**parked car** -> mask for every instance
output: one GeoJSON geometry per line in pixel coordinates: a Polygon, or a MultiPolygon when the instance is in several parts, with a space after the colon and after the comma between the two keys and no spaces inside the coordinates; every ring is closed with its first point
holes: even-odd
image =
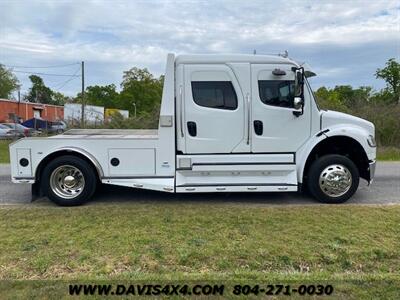
{"type": "Polygon", "coordinates": [[[19,134],[18,133],[18,132],[4,125],[0,124],[0,139],[9,139],[19,134]]]}
{"type": "Polygon", "coordinates": [[[51,133],[55,133],[60,134],[64,132],[67,128],[67,124],[65,122],[61,121],[55,121],[57,122],[52,122],[49,128],[48,127],[48,132],[51,133]]]}
{"type": "Polygon", "coordinates": [[[311,76],[316,76],[309,68],[285,57],[261,55],[183,55],[176,57],[169,53],[162,96],[158,130],[83,129],[69,130],[66,134],[53,138],[22,139],[10,146],[12,181],[16,183],[33,183],[32,190],[34,194],[47,196],[57,204],[69,206],[82,204],[90,199],[99,183],[109,184],[174,193],[231,192],[297,192],[306,188],[317,200],[327,203],[343,203],[356,192],[361,177],[371,183],[374,177],[376,157],[375,126],[370,122],[347,114],[319,109],[307,80],[311,76]]]}
{"type": "Polygon", "coordinates": [[[55,133],[59,134],[64,132],[66,130],[67,126],[63,121],[56,121],[54,122],[39,118],[31,118],[33,119],[29,119],[22,123],[22,125],[28,128],[32,128],[36,130],[41,133],[42,132],[50,133],[51,134],[55,133]]]}
{"type": "Polygon", "coordinates": [[[38,131],[32,128],[29,128],[17,123],[2,123],[2,125],[4,125],[11,129],[15,130],[18,136],[21,137],[27,137],[36,136],[40,134],[38,131]]]}

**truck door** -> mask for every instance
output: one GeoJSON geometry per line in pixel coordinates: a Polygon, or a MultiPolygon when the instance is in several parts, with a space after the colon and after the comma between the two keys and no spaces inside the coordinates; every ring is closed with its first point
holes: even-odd
{"type": "Polygon", "coordinates": [[[181,134],[185,144],[185,153],[190,154],[201,153],[205,154],[228,153],[238,152],[245,140],[245,108],[244,97],[238,82],[231,68],[226,65],[207,64],[197,65],[184,65],[183,76],[184,87],[179,87],[182,91],[183,116],[181,116],[181,134]]]}
{"type": "Polygon", "coordinates": [[[310,98],[305,94],[304,114],[299,116],[294,115],[293,101],[294,73],[291,69],[292,65],[280,65],[278,69],[284,72],[273,72],[276,66],[257,64],[253,64],[251,67],[252,80],[251,123],[252,127],[251,132],[251,149],[253,153],[268,152],[296,152],[299,148],[310,136],[311,124],[310,98]]]}

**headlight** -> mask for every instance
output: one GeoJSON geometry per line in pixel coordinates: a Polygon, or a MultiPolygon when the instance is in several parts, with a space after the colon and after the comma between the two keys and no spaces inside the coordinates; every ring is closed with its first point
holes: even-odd
{"type": "Polygon", "coordinates": [[[368,139],[367,139],[369,146],[374,147],[376,147],[376,143],[375,139],[373,135],[369,135],[368,139]]]}

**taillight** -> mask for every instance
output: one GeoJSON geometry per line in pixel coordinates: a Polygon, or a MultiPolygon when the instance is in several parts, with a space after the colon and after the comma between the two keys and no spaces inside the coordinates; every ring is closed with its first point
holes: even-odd
{"type": "Polygon", "coordinates": [[[29,129],[24,129],[24,135],[27,136],[29,135],[29,129]]]}

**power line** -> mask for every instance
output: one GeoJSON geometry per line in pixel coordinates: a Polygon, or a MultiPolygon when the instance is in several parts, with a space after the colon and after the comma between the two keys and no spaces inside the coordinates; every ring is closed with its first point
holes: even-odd
{"type": "Polygon", "coordinates": [[[66,84],[80,76],[76,76],[76,75],[81,69],[81,67],[77,67],[79,68],[73,73],[75,74],[71,75],[71,78],[70,78],[65,81],[58,84],[53,87],[53,89],[57,90],[58,91],[66,85],[66,84]]]}
{"type": "Polygon", "coordinates": [[[77,74],[82,68],[83,67],[81,63],[77,62],[77,63],[64,64],[60,65],[44,66],[23,66],[7,65],[1,64],[6,67],[11,68],[11,71],[17,73],[21,73],[35,75],[50,76],[69,77],[64,81],[57,84],[52,87],[51,88],[57,91],[58,91],[66,85],[71,81],[77,78],[81,77],[81,75],[77,75],[77,74]],[[57,74],[53,73],[31,72],[18,70],[14,70],[14,68],[24,68],[28,69],[39,68],[58,68],[70,66],[74,66],[75,65],[79,65],[78,69],[72,74],[57,74]]]}
{"type": "Polygon", "coordinates": [[[56,88],[53,89],[56,89],[58,91],[62,88],[68,83],[73,80],[77,78],[78,77],[74,77],[72,78],[71,78],[63,83],[60,87],[56,88]]]}
{"type": "Polygon", "coordinates": [[[68,74],[60,74],[44,73],[36,72],[32,72],[20,71],[14,70],[11,72],[22,73],[35,75],[52,76],[66,76],[70,77],[71,76],[80,77],[80,75],[68,74]]]}
{"type": "Polygon", "coordinates": [[[26,68],[30,69],[39,68],[57,68],[70,66],[75,65],[81,64],[78,62],[74,63],[72,63],[59,65],[45,66],[25,66],[7,65],[3,65],[9,68],[26,68]]]}

